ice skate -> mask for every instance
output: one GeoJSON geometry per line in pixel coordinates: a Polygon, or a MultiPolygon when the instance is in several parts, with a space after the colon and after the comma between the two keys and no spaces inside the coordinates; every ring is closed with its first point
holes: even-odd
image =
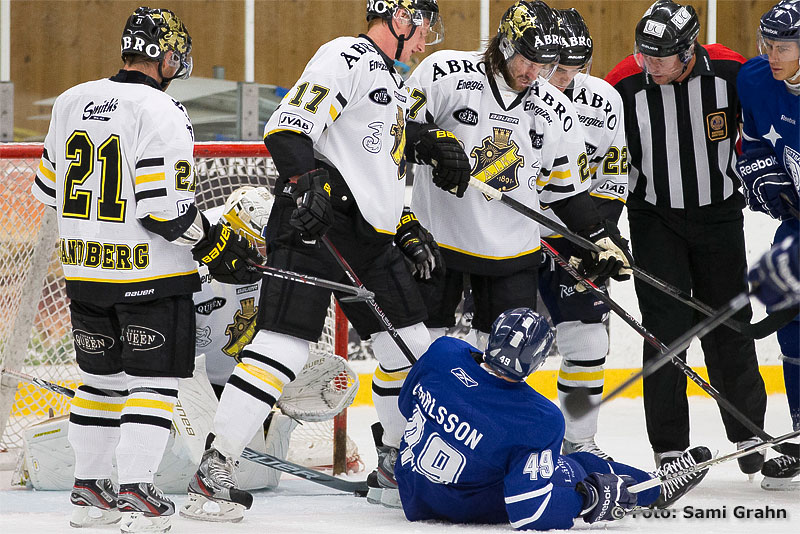
{"type": "Polygon", "coordinates": [[[171,517],[175,511],[174,503],[168,498],[156,487],[151,483],[121,484],[117,501],[117,505],[122,515],[120,529],[122,533],[163,533],[169,531],[171,527],[171,517]]]}
{"type": "Polygon", "coordinates": [[[563,440],[562,449],[562,454],[566,455],[577,452],[585,452],[590,453],[604,460],[611,462],[613,458],[598,447],[593,436],[587,440],[577,441],[579,442],[573,442],[566,439],[563,440]]]}
{"type": "Polygon", "coordinates": [[[764,477],[761,483],[762,489],[773,491],[787,491],[800,489],[800,479],[796,479],[800,474],[800,458],[787,455],[782,455],[764,462],[761,472],[764,477]]]}
{"type": "Polygon", "coordinates": [[[366,481],[367,483],[368,489],[366,497],[367,501],[371,504],[381,504],[381,497],[383,489],[378,482],[378,470],[374,469],[368,476],[366,481]]]}
{"type": "Polygon", "coordinates": [[[394,476],[394,467],[397,460],[398,449],[394,447],[385,446],[378,448],[378,452],[377,483],[381,489],[380,498],[380,504],[389,508],[403,508],[400,500],[398,486],[394,476]]]}
{"type": "Polygon", "coordinates": [[[116,523],[120,520],[120,513],[117,507],[117,496],[110,479],[93,479],[89,480],[76,479],[69,499],[73,505],[73,512],[69,525],[75,528],[92,527],[116,523]]]}
{"type": "MultiPolygon", "coordinates": [[[[754,474],[760,471],[764,465],[765,451],[757,452],[738,458],[737,460],[740,470],[747,475],[750,480],[754,479],[754,474]]],[[[737,443],[737,450],[756,445],[762,441],[761,439],[754,437],[747,440],[741,441],[737,443]]]]}
{"type": "MultiPolygon", "coordinates": [[[[653,476],[667,475],[687,469],[712,458],[712,454],[708,448],[700,446],[687,450],[681,454],[676,451],[659,454],[658,458],[659,468],[654,472],[653,476]]],[[[701,471],[668,480],[661,484],[661,494],[652,507],[661,509],[669,507],[698,484],[708,472],[707,468],[701,471]]]]}
{"type": "Polygon", "coordinates": [[[245,510],[251,507],[253,499],[252,494],[238,488],[233,473],[235,463],[232,458],[227,458],[214,448],[209,448],[203,455],[200,465],[188,487],[188,502],[180,509],[180,515],[192,519],[216,522],[237,522],[242,520],[245,510]]]}

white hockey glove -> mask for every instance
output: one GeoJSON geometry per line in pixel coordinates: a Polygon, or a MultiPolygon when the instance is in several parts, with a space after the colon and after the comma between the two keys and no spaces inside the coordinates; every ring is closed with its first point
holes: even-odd
{"type": "MultiPolygon", "coordinates": [[[[610,278],[620,281],[629,279],[632,273],[633,258],[628,249],[628,241],[622,237],[615,223],[605,219],[601,224],[582,234],[586,238],[593,242],[604,251],[598,253],[584,249],[580,249],[580,259],[571,258],[570,263],[577,266],[583,275],[598,285],[603,285],[610,278]]],[[[579,291],[585,289],[582,283],[575,287],[579,291]]]]}

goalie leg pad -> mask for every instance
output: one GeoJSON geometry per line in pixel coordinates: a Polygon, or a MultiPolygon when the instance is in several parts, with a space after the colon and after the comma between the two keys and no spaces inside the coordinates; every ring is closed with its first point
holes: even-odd
{"type": "MultiPolygon", "coordinates": [[[[582,402],[599,402],[602,396],[604,381],[604,365],[609,343],[607,332],[603,323],[583,323],[579,321],[560,322],[555,329],[558,349],[563,358],[557,381],[558,394],[560,405],[564,406],[570,402],[569,396],[578,396],[582,402]],[[581,389],[580,394],[575,392],[581,389]]],[[[579,442],[592,438],[597,431],[598,410],[563,410],[566,423],[565,439],[572,442],[579,442]],[[584,415],[576,417],[577,412],[584,415]]]]}
{"type": "MultiPolygon", "coordinates": [[[[264,434],[258,431],[247,447],[259,452],[263,452],[281,459],[286,459],[288,453],[291,434],[298,424],[296,420],[274,411],[269,420],[269,425],[264,434]]],[[[239,461],[234,471],[239,489],[248,490],[271,488],[276,488],[279,484],[281,476],[280,471],[249,461],[239,461]]]]}

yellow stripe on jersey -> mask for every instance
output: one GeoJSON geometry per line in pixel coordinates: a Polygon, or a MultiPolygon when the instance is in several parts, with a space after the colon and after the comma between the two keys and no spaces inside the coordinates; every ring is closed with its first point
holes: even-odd
{"type": "Polygon", "coordinates": [[[239,363],[237,366],[252,376],[270,385],[282,393],[284,383],[272,374],[254,365],[250,364],[239,363]]]}
{"type": "Polygon", "coordinates": [[[571,177],[571,170],[567,169],[568,170],[560,171],[553,171],[550,176],[551,178],[562,179],[567,179],[571,177]]]}
{"type": "Polygon", "coordinates": [[[619,197],[604,195],[593,192],[589,194],[594,197],[606,199],[611,200],[615,200],[620,201],[624,203],[626,202],[625,200],[619,197]]]}
{"type": "Polygon", "coordinates": [[[445,248],[450,250],[474,257],[486,259],[500,260],[511,259],[534,253],[539,250],[540,250],[541,246],[538,246],[533,249],[516,254],[512,256],[498,257],[477,254],[466,251],[453,246],[448,245],[441,243],[438,243],[439,247],[445,248]]]}
{"type": "Polygon", "coordinates": [[[333,105],[331,105],[329,113],[333,121],[334,121],[338,118],[339,114],[339,112],[337,111],[333,105]]]}
{"type": "Polygon", "coordinates": [[[134,407],[158,409],[172,413],[174,408],[174,403],[143,398],[129,398],[124,405],[127,407],[134,407]]]}
{"type": "Polygon", "coordinates": [[[384,371],[379,367],[377,367],[374,374],[375,378],[376,378],[384,382],[388,382],[405,380],[408,374],[408,371],[399,371],[388,373],[384,371]]]}
{"type": "Polygon", "coordinates": [[[77,407],[92,410],[112,412],[121,412],[123,408],[123,403],[108,403],[89,400],[84,398],[74,397],[71,404],[77,407]]]}
{"type": "Polygon", "coordinates": [[[54,172],[44,166],[44,163],[41,159],[39,165],[39,170],[44,177],[53,182],[57,181],[56,180],[56,177],[54,172]]]}
{"type": "Polygon", "coordinates": [[[582,372],[568,373],[563,371],[559,371],[558,377],[565,380],[580,381],[590,381],[599,380],[603,379],[604,375],[604,371],[602,369],[601,371],[589,372],[582,372]]]}
{"type": "Polygon", "coordinates": [[[164,171],[159,173],[155,173],[143,175],[136,176],[135,180],[135,184],[138,185],[145,183],[157,181],[165,180],[165,175],[164,171]]]}
{"type": "Polygon", "coordinates": [[[72,281],[101,282],[104,283],[121,283],[140,282],[153,280],[164,279],[181,276],[184,276],[198,273],[197,269],[185,272],[175,273],[169,275],[165,275],[142,278],[134,279],[119,279],[121,280],[113,279],[92,278],[78,277],[69,277],[65,276],[65,280],[72,281]]]}

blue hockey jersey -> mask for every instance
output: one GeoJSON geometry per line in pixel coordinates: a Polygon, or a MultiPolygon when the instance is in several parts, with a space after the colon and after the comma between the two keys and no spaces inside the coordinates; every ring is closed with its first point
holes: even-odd
{"type": "Polygon", "coordinates": [[[582,498],[573,487],[583,476],[566,486],[555,486],[551,480],[555,470],[564,433],[564,419],[556,406],[524,383],[511,383],[488,373],[472,358],[471,351],[479,352],[466,342],[454,338],[442,337],[435,341],[424,355],[411,369],[399,398],[400,409],[408,421],[401,445],[395,472],[405,515],[410,520],[439,519],[463,523],[504,523],[510,521],[516,528],[569,528],[581,509],[582,498]]]}
{"type": "Polygon", "coordinates": [[[743,130],[743,138],[742,147],[744,152],[757,148],[765,147],[772,148],[800,193],[800,96],[791,94],[783,81],[775,80],[771,72],[768,61],[765,56],[758,56],[749,60],[741,67],[737,79],[737,89],[742,106],[743,130]]]}

